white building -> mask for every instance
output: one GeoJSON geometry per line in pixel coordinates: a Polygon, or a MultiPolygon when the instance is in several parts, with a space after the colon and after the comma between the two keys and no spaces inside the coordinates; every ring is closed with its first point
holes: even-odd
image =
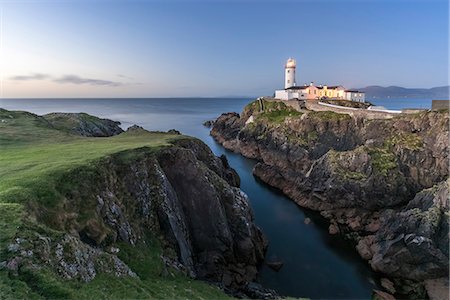
{"type": "Polygon", "coordinates": [[[355,90],[345,90],[344,95],[345,93],[345,95],[344,99],[357,102],[365,102],[365,94],[366,93],[355,90]]]}
{"type": "Polygon", "coordinates": [[[296,84],[296,63],[295,59],[289,58],[285,65],[285,86],[283,90],[275,90],[275,98],[283,100],[300,99],[298,100],[331,99],[350,100],[360,102],[365,102],[365,93],[363,92],[351,90],[347,90],[342,86],[329,86],[325,85],[315,86],[312,82],[308,85],[298,86],[296,84]]]}

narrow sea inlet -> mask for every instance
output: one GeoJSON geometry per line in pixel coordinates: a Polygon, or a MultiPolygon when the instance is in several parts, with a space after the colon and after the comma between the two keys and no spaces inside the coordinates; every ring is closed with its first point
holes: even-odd
{"type": "Polygon", "coordinates": [[[283,296],[318,298],[370,298],[377,278],[365,261],[360,258],[355,249],[340,237],[329,235],[326,222],[318,213],[302,209],[280,193],[259,182],[252,176],[252,168],[256,162],[225,150],[209,136],[209,129],[202,126],[202,122],[215,118],[225,112],[239,112],[251,99],[219,99],[193,98],[188,99],[30,99],[0,100],[0,107],[10,110],[24,110],[39,114],[54,112],[84,112],[94,115],[120,121],[124,128],[136,124],[150,130],[162,130],[177,129],[184,134],[194,136],[202,140],[218,155],[225,154],[228,158],[230,164],[238,173],[241,179],[241,187],[249,196],[255,215],[257,225],[263,230],[270,242],[267,255],[268,259],[279,260],[284,263],[283,267],[277,272],[264,265],[261,269],[259,281],[266,287],[274,289],[283,296]],[[309,224],[305,224],[305,218],[312,219],[309,224]]]}

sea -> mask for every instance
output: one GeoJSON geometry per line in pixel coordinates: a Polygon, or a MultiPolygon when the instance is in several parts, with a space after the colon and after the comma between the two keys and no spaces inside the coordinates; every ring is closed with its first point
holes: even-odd
{"type": "MultiPolygon", "coordinates": [[[[248,98],[183,98],[91,99],[0,99],[0,108],[11,110],[26,110],[40,115],[52,112],[84,112],[101,117],[120,121],[123,128],[136,124],[150,130],[166,131],[172,129],[176,129],[187,135],[195,136],[205,142],[216,155],[226,154],[230,164],[238,173],[241,178],[241,189],[247,194],[255,216],[255,221],[269,239],[269,246],[266,258],[270,260],[279,260],[284,263],[283,267],[277,272],[264,265],[260,267],[258,280],[265,287],[276,290],[280,295],[316,299],[370,299],[373,288],[379,288],[379,275],[373,272],[367,262],[358,256],[354,245],[339,236],[328,235],[328,223],[319,213],[301,208],[277,190],[269,187],[255,178],[251,173],[256,162],[224,149],[209,136],[209,129],[202,125],[203,121],[215,119],[224,112],[241,112],[245,105],[255,98],[248,98]],[[306,217],[312,221],[305,225],[306,217]]],[[[384,106],[388,109],[417,108],[431,109],[431,99],[420,99],[390,98],[388,99],[368,99],[372,104],[384,106]]]]}

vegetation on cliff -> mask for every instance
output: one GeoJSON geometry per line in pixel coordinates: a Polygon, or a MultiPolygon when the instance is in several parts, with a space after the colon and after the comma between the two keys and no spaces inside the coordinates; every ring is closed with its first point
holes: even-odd
{"type": "Polygon", "coordinates": [[[0,243],[0,299],[34,298],[82,298],[212,299],[228,298],[220,289],[192,278],[206,279],[232,291],[254,279],[257,273],[255,265],[263,258],[265,246],[262,235],[252,222],[252,215],[244,194],[236,186],[240,180],[224,160],[215,157],[203,142],[176,133],[150,132],[136,127],[118,135],[117,123],[86,115],[62,114],[41,117],[30,113],[0,110],[0,243]],[[201,230],[220,240],[222,250],[215,243],[220,241],[201,236],[201,230]],[[188,189],[201,190],[202,195],[193,196],[188,189]],[[190,215],[199,205],[208,211],[197,210],[198,216],[190,215]],[[248,229],[243,234],[242,225],[248,229]],[[196,229],[191,222],[197,222],[196,229]],[[216,209],[219,204],[223,210],[216,209]],[[218,263],[210,261],[217,258],[218,263]]]}
{"type": "Polygon", "coordinates": [[[302,113],[288,106],[281,102],[269,101],[261,99],[250,103],[244,108],[244,114],[251,114],[256,117],[260,121],[265,121],[271,124],[279,124],[285,121],[286,117],[290,117],[294,118],[302,115],[302,113]]]}

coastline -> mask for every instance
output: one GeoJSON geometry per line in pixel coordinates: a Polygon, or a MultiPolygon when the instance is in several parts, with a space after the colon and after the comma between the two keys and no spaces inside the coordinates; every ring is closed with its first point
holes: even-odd
{"type": "MultiPolygon", "coordinates": [[[[386,292],[395,293],[398,295],[407,294],[405,286],[413,287],[416,284],[407,281],[412,279],[410,271],[406,271],[401,275],[395,271],[384,269],[377,264],[384,264],[386,249],[380,251],[381,248],[376,249],[377,242],[373,238],[377,239],[388,233],[381,234],[380,228],[384,228],[388,223],[394,221],[385,221],[388,216],[382,211],[386,208],[390,208],[386,212],[397,206],[398,208],[393,210],[393,216],[397,213],[408,214],[407,210],[401,213],[403,205],[414,198],[415,193],[421,191],[416,186],[414,192],[405,194],[404,198],[396,200],[390,204],[386,204],[376,205],[372,207],[360,201],[355,203],[342,201],[334,204],[328,203],[326,199],[332,195],[336,198],[341,196],[345,197],[346,193],[354,193],[351,189],[346,191],[340,191],[336,185],[351,183],[352,189],[356,188],[359,180],[367,180],[364,176],[372,176],[370,171],[362,169],[348,160],[350,157],[343,155],[347,152],[357,158],[356,162],[364,165],[371,160],[371,154],[365,157],[364,151],[357,155],[359,150],[355,152],[349,150],[353,148],[352,143],[359,143],[357,135],[361,128],[355,129],[354,126],[365,126],[365,121],[352,121],[354,117],[348,117],[349,119],[332,115],[328,112],[323,112],[324,116],[327,115],[332,119],[320,121],[315,125],[306,125],[309,121],[307,112],[299,117],[293,116],[289,116],[289,109],[286,113],[285,120],[277,123],[273,121],[264,121],[263,117],[266,112],[261,113],[256,110],[249,104],[240,115],[230,113],[224,114],[218,118],[211,131],[211,135],[222,145],[226,148],[245,156],[260,161],[253,170],[254,174],[264,182],[281,190],[288,196],[301,206],[303,206],[321,211],[323,216],[330,220],[331,224],[329,230],[333,234],[343,234],[358,243],[357,249],[363,258],[370,260],[373,268],[379,272],[384,273],[394,281],[397,290],[393,289],[386,292]],[[323,134],[330,136],[325,132],[334,130],[339,133],[340,141],[333,146],[338,152],[332,155],[338,155],[335,160],[344,173],[337,173],[338,177],[333,177],[333,171],[325,171],[329,168],[336,168],[329,164],[335,159],[331,160],[332,156],[325,151],[314,154],[317,148],[316,144],[324,143],[325,140],[320,141],[323,134]],[[286,137],[296,133],[301,134],[306,130],[312,130],[312,128],[319,130],[318,128],[326,128],[310,139],[297,137],[299,142],[295,143],[286,137]],[[325,187],[330,184],[334,185],[336,190],[325,196],[320,195],[329,188],[325,187]],[[338,178],[344,176],[344,180],[333,182],[328,178],[338,178]],[[324,181],[325,185],[321,187],[317,186],[314,182],[324,181]],[[350,131],[339,131],[339,127],[345,128],[350,131]],[[377,252],[382,253],[380,258],[375,258],[377,252]],[[251,122],[246,121],[252,116],[252,120],[260,120],[251,122]],[[399,280],[402,276],[406,276],[406,281],[399,280]],[[300,186],[306,184],[306,190],[300,186]],[[345,166],[347,160],[350,164],[345,166]],[[312,156],[314,159],[307,159],[312,156]],[[307,196],[308,193],[313,196],[307,196]],[[345,161],[344,165],[340,164],[345,161]],[[294,176],[298,176],[297,180],[294,176]]],[[[403,116],[393,119],[394,124],[399,119],[404,129],[409,119],[416,124],[420,124],[420,117],[415,117],[422,114],[408,116],[403,116]]],[[[446,178],[446,170],[444,162],[440,167],[443,172],[442,176],[425,184],[423,188],[431,187],[435,184],[437,184],[446,178]]],[[[445,129],[448,133],[448,126],[443,125],[439,130],[444,138],[426,137],[432,140],[436,138],[439,141],[444,142],[442,150],[440,155],[445,155],[446,150],[445,143],[445,129]]],[[[409,150],[408,155],[418,155],[412,144],[403,144],[404,150],[398,149],[404,152],[409,150]]],[[[446,265],[443,254],[440,259],[443,264],[440,271],[430,277],[445,275],[446,265]]],[[[393,171],[381,169],[380,171],[385,172],[387,176],[401,179],[404,175],[397,174],[387,175],[393,171]]],[[[445,196],[441,195],[436,198],[435,203],[446,203],[445,196]]],[[[373,120],[377,123],[381,122],[385,124],[391,122],[390,120],[373,120]]],[[[395,189],[391,191],[393,197],[398,197],[398,193],[395,189]]],[[[394,232],[399,231],[394,235],[401,236],[401,230],[392,229],[394,232]]],[[[426,273],[424,273],[415,279],[427,277],[426,273]]],[[[420,293],[420,287],[415,286],[412,290],[419,288],[415,293],[420,293]]],[[[445,211],[445,207],[448,207],[448,203],[439,209],[445,211]]],[[[367,187],[363,190],[370,193],[370,187],[367,187]]],[[[437,117],[436,113],[424,113],[437,117]]],[[[370,142],[373,144],[379,144],[376,140],[370,142]]],[[[275,111],[286,108],[273,108],[275,111]]],[[[404,184],[399,180],[399,187],[404,184]]],[[[373,139],[377,133],[372,132],[373,139]]],[[[388,166],[384,167],[394,168],[394,165],[388,166]]],[[[432,178],[426,175],[421,175],[423,177],[432,178]]],[[[411,230],[418,231],[413,226],[411,230]]],[[[422,132],[425,136],[430,133],[422,132]]],[[[378,184],[387,184],[382,181],[378,184]]],[[[427,117],[421,117],[426,121],[427,117]]],[[[366,141],[371,138],[365,137],[366,141]]],[[[449,159],[444,157],[444,161],[449,159]]],[[[349,199],[354,199],[354,195],[349,199]]],[[[366,130],[367,133],[372,130],[366,130]]],[[[401,142],[398,139],[396,143],[401,142]]],[[[421,196],[416,195],[416,198],[421,196]]],[[[444,220],[449,218],[444,217],[444,220]]]]}

